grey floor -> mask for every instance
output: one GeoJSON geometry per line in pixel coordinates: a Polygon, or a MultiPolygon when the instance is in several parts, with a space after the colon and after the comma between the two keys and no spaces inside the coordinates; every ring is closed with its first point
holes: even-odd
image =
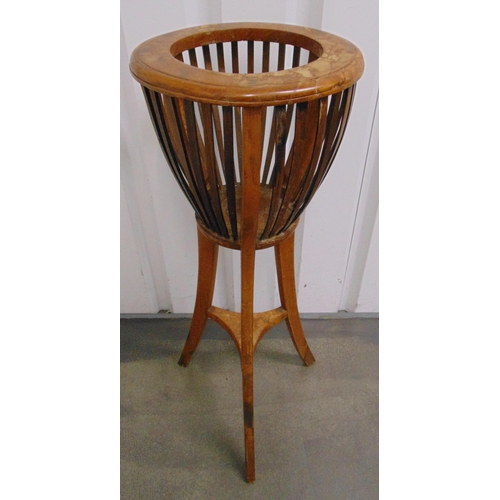
{"type": "Polygon", "coordinates": [[[374,500],[378,498],[378,319],[355,319],[303,320],[303,328],[317,362],[309,368],[303,366],[282,323],[271,330],[258,345],[255,360],[255,428],[256,482],[248,485],[244,479],[244,456],[241,375],[237,350],[229,336],[216,324],[209,321],[205,334],[188,368],[181,368],[177,363],[189,326],[189,319],[121,319],[121,500],[200,499],[374,500]]]}

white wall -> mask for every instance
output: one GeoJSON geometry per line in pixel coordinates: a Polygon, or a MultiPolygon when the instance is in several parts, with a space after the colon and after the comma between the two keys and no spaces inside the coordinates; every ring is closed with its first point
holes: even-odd
{"type": "MultiPolygon", "coordinates": [[[[344,139],[330,173],[303,216],[296,233],[296,262],[299,308],[301,312],[335,312],[339,311],[378,312],[378,4],[376,0],[245,0],[145,0],[141,1],[121,0],[121,78],[122,220],[121,231],[122,259],[121,313],[154,312],[164,308],[177,313],[192,313],[196,288],[197,259],[196,228],[192,209],[177,186],[157,143],[139,85],[130,76],[128,62],[131,51],[141,42],[155,35],[190,26],[215,22],[248,21],[282,22],[315,27],[348,38],[360,48],[365,58],[365,73],[359,82],[350,119],[344,139]]],[[[214,303],[219,306],[239,310],[239,252],[221,248],[214,303]]],[[[256,287],[256,310],[265,310],[279,305],[273,251],[268,249],[257,252],[256,287]]]]}

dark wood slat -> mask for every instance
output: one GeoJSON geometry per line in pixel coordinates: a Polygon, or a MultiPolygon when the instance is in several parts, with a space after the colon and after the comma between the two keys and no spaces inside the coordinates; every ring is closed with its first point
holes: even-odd
{"type": "Polygon", "coordinates": [[[263,51],[262,68],[262,73],[269,72],[269,62],[270,46],[270,42],[268,41],[264,41],[263,44],[263,51]]]}
{"type": "Polygon", "coordinates": [[[338,141],[339,133],[342,127],[343,117],[346,109],[348,90],[338,93],[338,99],[334,108],[334,115],[330,126],[327,130],[327,139],[324,146],[319,166],[315,175],[315,179],[313,183],[314,189],[316,189],[323,178],[326,171],[334,150],[336,142],[338,141]]]}
{"type": "Polygon", "coordinates": [[[173,98],[174,107],[181,138],[186,159],[187,171],[192,188],[191,191],[198,204],[201,206],[202,212],[199,217],[207,227],[211,227],[211,222],[213,218],[209,216],[206,204],[204,203],[207,197],[201,194],[199,182],[199,177],[201,174],[201,169],[199,163],[198,151],[193,149],[193,142],[197,142],[197,136],[196,132],[192,127],[192,118],[188,116],[188,110],[190,101],[186,101],[179,98],[173,98]]]}
{"type": "Polygon", "coordinates": [[[211,58],[210,49],[208,45],[204,45],[202,48],[204,59],[205,69],[210,70],[212,70],[212,63],[211,58]]]}
{"type": "Polygon", "coordinates": [[[150,90],[145,87],[142,87],[150,117],[152,121],[160,146],[165,157],[174,174],[178,180],[179,183],[181,179],[177,170],[177,162],[175,157],[172,153],[171,148],[169,147],[164,124],[161,123],[161,104],[158,103],[158,97],[156,92],[150,90]]]}
{"type": "Polygon", "coordinates": [[[216,232],[218,227],[217,221],[211,201],[208,192],[202,165],[200,151],[203,147],[199,140],[200,134],[196,120],[194,108],[194,104],[192,101],[184,100],[184,106],[187,128],[187,154],[193,171],[197,189],[205,209],[209,223],[207,226],[216,232]]]}
{"type": "Polygon", "coordinates": [[[238,107],[234,107],[235,115],[236,144],[237,148],[238,161],[240,180],[242,176],[242,166],[243,160],[242,156],[243,146],[242,142],[243,138],[242,125],[242,108],[238,107]]]}
{"type": "Polygon", "coordinates": [[[221,72],[225,72],[225,68],[224,51],[223,44],[224,43],[220,42],[216,44],[217,48],[217,53],[218,71],[221,72]]]}
{"type": "Polygon", "coordinates": [[[198,67],[197,55],[195,49],[193,48],[188,50],[189,55],[190,63],[192,66],[198,67]]]}
{"type": "Polygon", "coordinates": [[[190,190],[194,188],[194,183],[187,166],[188,162],[184,152],[183,142],[179,132],[179,129],[173,102],[172,97],[163,95],[163,115],[172,145],[173,152],[182,170],[183,177],[185,178],[190,190]]]}
{"type": "Polygon", "coordinates": [[[212,113],[210,104],[200,104],[201,115],[204,133],[206,158],[208,175],[207,182],[208,191],[216,217],[219,230],[219,234],[225,237],[230,237],[224,219],[221,205],[220,190],[221,186],[220,181],[217,176],[218,170],[215,155],[212,113]]]}
{"type": "Polygon", "coordinates": [[[346,99],[346,103],[343,107],[342,118],[342,122],[339,130],[335,139],[335,143],[330,158],[328,162],[328,166],[321,179],[319,185],[321,185],[328,172],[340,146],[348,121],[353,102],[356,85],[353,86],[343,91],[346,99]]]}
{"type": "Polygon", "coordinates": [[[269,140],[264,166],[263,168],[262,183],[267,185],[270,184],[270,179],[268,180],[271,163],[273,152],[275,147],[276,131],[276,119],[275,121],[276,113],[276,107],[272,107],[273,111],[272,113],[269,140]]]}
{"type": "MultiPolygon", "coordinates": [[[[286,106],[276,106],[274,116],[276,127],[276,154],[274,170],[273,174],[275,179],[275,183],[280,187],[284,174],[284,167],[286,150],[287,132],[286,121],[287,123],[287,113],[286,106]]],[[[280,202],[281,189],[273,189],[268,218],[264,230],[260,238],[261,239],[267,238],[275,221],[280,202]]]]}
{"type": "MultiPolygon", "coordinates": [[[[264,153],[264,146],[266,135],[266,131],[267,111],[267,107],[263,107],[262,110],[262,122],[261,127],[263,132],[262,143],[262,149],[261,160],[262,162],[262,157],[264,153]]],[[[265,178],[263,174],[262,165],[260,166],[261,174],[261,183],[265,185],[265,178]]]]}
{"type": "MultiPolygon", "coordinates": [[[[295,108],[295,104],[287,106],[286,119],[285,131],[286,137],[285,141],[288,137],[289,132],[294,112],[295,108]]],[[[275,178],[278,171],[274,168],[272,173],[269,185],[274,186],[275,184],[275,178]]],[[[292,147],[289,156],[285,165],[285,168],[289,168],[294,152],[292,147]]]]}
{"type": "Polygon", "coordinates": [[[206,152],[202,135],[201,111],[200,107],[200,103],[193,102],[193,115],[195,119],[195,128],[197,140],[199,157],[202,169],[202,173],[205,180],[205,182],[208,178],[208,168],[206,156],[206,152]],[[198,116],[196,112],[196,111],[198,111],[198,116]]]}
{"type": "Polygon", "coordinates": [[[247,72],[250,73],[254,73],[254,41],[250,39],[247,43],[247,48],[248,46],[247,53],[247,61],[248,59],[247,68],[247,72]]]}
{"type": "Polygon", "coordinates": [[[297,67],[300,65],[300,61],[301,47],[299,46],[294,46],[292,61],[292,67],[297,67]]]}
{"type": "Polygon", "coordinates": [[[331,149],[340,123],[341,117],[340,109],[342,101],[342,92],[331,96],[330,106],[329,107],[327,121],[327,127],[325,133],[325,138],[321,155],[319,162],[318,169],[321,169],[324,164],[328,161],[328,157],[331,149]]]}
{"type": "Polygon", "coordinates": [[[327,130],[327,138],[323,147],[323,150],[319,164],[304,200],[303,206],[299,210],[299,216],[310,201],[319,187],[329,169],[338,149],[345,129],[345,123],[344,114],[349,110],[348,106],[352,92],[352,87],[332,97],[332,102],[335,96],[335,103],[331,103],[333,114],[332,120],[329,122],[327,130]]]}
{"type": "MultiPolygon", "coordinates": [[[[214,125],[215,133],[219,154],[220,164],[223,165],[224,161],[224,149],[222,131],[222,123],[220,114],[219,110],[219,106],[215,105],[212,105],[212,114],[214,125]]],[[[220,178],[220,174],[217,168],[217,173],[219,177],[219,183],[223,184],[222,183],[220,178]]]]}
{"type": "Polygon", "coordinates": [[[232,42],[231,43],[232,65],[232,72],[235,73],[239,73],[239,57],[238,46],[238,42],[234,41],[232,42]]]}
{"type": "Polygon", "coordinates": [[[279,71],[284,69],[285,62],[285,58],[286,44],[280,43],[279,46],[278,55],[278,59],[277,70],[279,71]]]}
{"type": "Polygon", "coordinates": [[[284,226],[286,226],[292,213],[291,201],[295,198],[303,183],[314,150],[319,114],[319,100],[315,100],[302,103],[296,105],[295,131],[292,149],[293,153],[289,168],[285,168],[285,173],[282,190],[285,193],[281,195],[282,201],[276,220],[270,232],[271,236],[279,234],[284,226]]]}
{"type": "Polygon", "coordinates": [[[234,155],[233,132],[233,111],[231,107],[223,107],[224,156],[224,172],[226,183],[226,195],[228,207],[228,211],[233,239],[238,241],[237,220],[236,197],[235,185],[236,183],[235,174],[234,155]]]}
{"type": "Polygon", "coordinates": [[[164,114],[161,110],[161,98],[158,94],[143,87],[143,91],[145,96],[147,105],[160,145],[170,167],[178,183],[190,202],[197,214],[201,217],[203,212],[199,202],[193,195],[187,180],[181,172],[181,165],[175,154],[172,145],[168,140],[167,128],[163,119],[164,114]]]}
{"type": "Polygon", "coordinates": [[[288,222],[280,231],[286,231],[290,226],[299,216],[299,211],[308,192],[308,188],[316,170],[320,154],[322,150],[322,146],[325,134],[328,112],[328,97],[324,97],[319,100],[319,112],[317,130],[315,141],[314,151],[306,172],[302,179],[302,183],[296,194],[295,198],[291,202],[294,208],[288,222]]]}
{"type": "Polygon", "coordinates": [[[302,204],[297,211],[299,215],[300,215],[308,204],[315,192],[319,184],[319,180],[322,176],[322,173],[325,172],[340,122],[341,118],[342,93],[332,95],[328,112],[325,136],[319,162],[312,179],[309,183],[307,190],[302,197],[302,204]]]}

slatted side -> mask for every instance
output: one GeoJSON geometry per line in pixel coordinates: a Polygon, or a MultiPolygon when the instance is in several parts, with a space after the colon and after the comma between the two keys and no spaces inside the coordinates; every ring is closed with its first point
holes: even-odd
{"type": "Polygon", "coordinates": [[[143,89],[149,113],[163,153],[169,164],[173,174],[187,198],[202,221],[208,222],[208,220],[205,209],[195,188],[196,184],[191,171],[188,167],[185,154],[185,148],[179,135],[174,134],[170,137],[169,130],[179,130],[177,123],[177,117],[172,117],[167,109],[163,105],[161,95],[144,87],[143,89]]]}
{"type": "Polygon", "coordinates": [[[285,205],[290,211],[286,220],[282,219],[275,227],[276,234],[286,230],[298,218],[308,205],[317,190],[325,178],[334,160],[343,137],[352,105],[355,88],[353,86],[331,97],[328,112],[326,114],[325,97],[320,101],[317,118],[317,124],[315,135],[315,144],[310,161],[303,175],[301,184],[297,187],[295,195],[290,190],[289,199],[289,205],[285,205]]]}
{"type": "Polygon", "coordinates": [[[274,71],[279,71],[303,65],[318,58],[308,51],[298,46],[287,44],[267,41],[259,42],[249,41],[218,42],[200,47],[191,48],[176,56],[180,60],[187,64],[213,71],[236,73],[246,72],[255,73],[274,71]]]}
{"type": "Polygon", "coordinates": [[[308,167],[310,166],[316,144],[317,130],[319,122],[320,108],[320,102],[324,102],[324,99],[301,103],[297,105],[295,124],[295,130],[292,149],[292,153],[289,156],[283,178],[283,184],[279,195],[280,201],[280,207],[270,232],[272,234],[279,234],[288,221],[293,210],[293,201],[304,182],[308,167]]]}

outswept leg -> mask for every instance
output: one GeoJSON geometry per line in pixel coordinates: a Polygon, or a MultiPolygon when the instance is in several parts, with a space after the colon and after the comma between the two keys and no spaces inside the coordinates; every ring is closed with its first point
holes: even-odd
{"type": "Polygon", "coordinates": [[[241,349],[240,356],[242,372],[243,384],[244,427],[245,449],[246,473],[246,480],[250,483],[255,481],[254,424],[253,357],[254,359],[253,326],[254,317],[253,310],[255,251],[255,245],[251,241],[249,245],[242,245],[241,278],[242,299],[241,316],[241,349]]]}
{"type": "Polygon", "coordinates": [[[244,108],[243,115],[243,143],[242,198],[241,235],[241,348],[240,353],[243,381],[244,429],[246,468],[246,480],[250,483],[255,482],[254,422],[253,365],[254,345],[253,341],[254,319],[254,274],[257,231],[260,197],[260,170],[263,134],[263,114],[266,108],[244,108]]]}
{"type": "Polygon", "coordinates": [[[218,245],[206,237],[198,227],[198,278],[196,299],[194,311],[188,336],[178,363],[182,366],[187,367],[195,351],[201,337],[208,318],[207,313],[207,309],[211,306],[213,298],[215,284],[218,254],[218,245]]]}
{"type": "Polygon", "coordinates": [[[316,361],[306,341],[300,320],[297,303],[296,293],[294,263],[294,231],[288,238],[278,243],[275,247],[275,255],[279,290],[282,307],[286,309],[288,313],[286,320],[287,326],[294,345],[298,353],[307,367],[311,365],[316,361]]]}

